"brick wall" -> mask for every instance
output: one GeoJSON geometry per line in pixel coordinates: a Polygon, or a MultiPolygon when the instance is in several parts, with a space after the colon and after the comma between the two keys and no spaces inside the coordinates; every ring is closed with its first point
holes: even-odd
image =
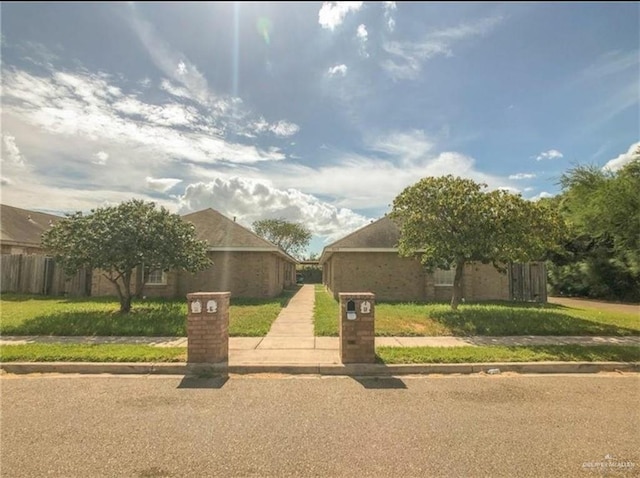
{"type": "Polygon", "coordinates": [[[339,292],[360,291],[374,292],[377,300],[425,300],[425,275],[419,262],[409,258],[401,258],[395,253],[359,252],[357,253],[334,253],[323,267],[328,276],[325,282],[336,298],[339,292]]]}
{"type": "Polygon", "coordinates": [[[465,266],[464,295],[468,300],[509,300],[509,278],[507,273],[501,273],[491,264],[473,263],[465,266]]]}
{"type": "MultiPolygon", "coordinates": [[[[333,254],[323,265],[323,282],[337,299],[339,292],[360,291],[369,291],[375,293],[377,300],[425,301],[423,300],[450,301],[452,293],[452,286],[435,286],[432,274],[426,273],[417,259],[403,258],[392,252],[353,252],[333,254]]],[[[467,300],[509,300],[509,281],[508,274],[499,272],[490,264],[466,264],[463,279],[463,297],[467,300]]]]}
{"type": "MultiPolygon", "coordinates": [[[[167,285],[144,285],[144,293],[145,297],[184,297],[187,293],[207,291],[231,292],[233,297],[274,297],[281,293],[286,284],[290,285],[295,279],[295,270],[292,265],[288,267],[288,262],[272,253],[264,252],[210,252],[209,256],[214,265],[207,269],[195,274],[183,271],[171,271],[167,273],[167,285]]],[[[118,295],[112,283],[105,278],[100,271],[94,271],[92,279],[92,296],[118,295]]],[[[132,292],[135,292],[136,274],[132,278],[132,292]]]]}
{"type": "MultiPolygon", "coordinates": [[[[177,296],[178,288],[178,273],[170,271],[166,273],[166,284],[162,285],[153,285],[145,284],[143,291],[143,296],[148,297],[173,297],[177,296]]],[[[98,270],[94,270],[92,275],[91,296],[118,296],[115,287],[104,275],[102,271],[98,270]]],[[[138,279],[137,275],[137,271],[134,271],[131,282],[132,295],[136,293],[136,284],[138,279]]]]}
{"type": "Polygon", "coordinates": [[[209,291],[229,291],[233,297],[273,297],[278,295],[282,292],[284,285],[284,274],[280,273],[280,280],[278,280],[278,267],[283,267],[284,260],[268,252],[221,252],[210,252],[209,256],[214,265],[208,269],[195,274],[180,271],[178,282],[178,295],[183,296],[190,292],[209,291]]]}
{"type": "Polygon", "coordinates": [[[375,295],[370,293],[352,293],[339,293],[340,312],[339,323],[339,351],[342,363],[375,363],[375,295]],[[349,319],[347,313],[347,306],[349,302],[353,302],[355,312],[355,316],[353,320],[349,319]],[[365,301],[369,306],[365,312],[361,307],[365,301]]]}
{"type": "Polygon", "coordinates": [[[189,363],[213,363],[228,362],[229,346],[229,312],[230,294],[226,292],[210,293],[194,293],[187,296],[188,304],[187,323],[188,347],[187,354],[189,363]],[[208,310],[209,301],[213,303],[215,309],[208,310]]]}

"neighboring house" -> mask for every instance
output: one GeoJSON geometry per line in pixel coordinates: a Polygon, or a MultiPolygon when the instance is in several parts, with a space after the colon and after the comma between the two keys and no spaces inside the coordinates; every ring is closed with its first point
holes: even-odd
{"type": "MultiPolygon", "coordinates": [[[[274,297],[296,282],[296,260],[268,241],[258,236],[253,232],[212,209],[206,209],[201,211],[185,215],[182,219],[195,225],[198,239],[207,241],[209,248],[209,256],[214,264],[205,270],[195,274],[182,271],[153,271],[147,276],[142,295],[150,297],[184,297],[187,293],[202,291],[230,291],[233,297],[274,297]]],[[[115,291],[112,284],[97,270],[93,276],[92,295],[114,295],[115,291]]]]}
{"type": "MultiPolygon", "coordinates": [[[[373,292],[379,300],[413,301],[450,300],[452,293],[454,271],[437,270],[429,274],[417,259],[400,257],[398,251],[399,229],[392,220],[385,216],[324,248],[320,260],[323,272],[323,283],[336,298],[339,292],[373,292]]],[[[470,263],[465,266],[463,278],[463,297],[467,300],[477,301],[490,300],[527,300],[546,301],[546,273],[543,263],[509,265],[505,273],[498,272],[491,264],[470,263]]]]}
{"type": "Polygon", "coordinates": [[[0,204],[0,252],[3,254],[23,254],[25,255],[44,254],[41,246],[42,234],[58,221],[63,218],[59,216],[27,210],[7,205],[0,204]]]}
{"type": "Polygon", "coordinates": [[[91,279],[89,271],[82,269],[71,277],[67,277],[62,269],[52,258],[47,256],[41,245],[42,234],[63,218],[55,215],[27,210],[7,205],[0,204],[0,246],[2,257],[0,264],[0,289],[3,293],[7,292],[52,295],[61,295],[84,296],[88,295],[91,279]]]}

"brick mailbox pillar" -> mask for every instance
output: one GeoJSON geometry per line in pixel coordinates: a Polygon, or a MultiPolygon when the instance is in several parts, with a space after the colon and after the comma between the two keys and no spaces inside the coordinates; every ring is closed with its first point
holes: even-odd
{"type": "Polygon", "coordinates": [[[375,363],[375,295],[371,293],[339,293],[340,309],[339,325],[340,337],[340,355],[342,363],[375,363]]]}
{"type": "Polygon", "coordinates": [[[187,358],[187,363],[207,363],[207,364],[228,362],[229,348],[229,312],[230,292],[199,292],[187,294],[188,307],[187,324],[188,347],[187,358]]]}

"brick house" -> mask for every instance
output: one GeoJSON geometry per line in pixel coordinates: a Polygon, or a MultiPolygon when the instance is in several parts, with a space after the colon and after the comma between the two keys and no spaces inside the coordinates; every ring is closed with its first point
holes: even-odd
{"type": "MultiPolygon", "coordinates": [[[[432,273],[426,272],[418,259],[399,257],[398,250],[399,230],[393,221],[385,216],[324,248],[320,260],[323,272],[323,283],[335,297],[341,292],[374,292],[378,300],[419,301],[430,301],[451,300],[454,271],[437,270],[432,273]]],[[[463,297],[467,300],[477,301],[492,300],[532,300],[546,302],[546,273],[543,263],[509,265],[507,273],[500,273],[490,264],[470,263],[465,266],[463,278],[463,297]]]]}
{"type": "Polygon", "coordinates": [[[21,254],[25,255],[44,254],[41,246],[42,234],[58,221],[63,218],[50,214],[27,210],[3,204],[0,204],[0,250],[1,254],[21,254]]]}
{"type": "MultiPolygon", "coordinates": [[[[284,289],[296,283],[296,260],[268,241],[211,208],[185,215],[182,219],[195,225],[197,238],[208,243],[208,253],[213,265],[204,271],[194,274],[183,271],[152,271],[148,276],[144,285],[143,295],[150,297],[184,297],[187,293],[203,291],[230,291],[233,297],[250,297],[263,298],[278,296],[284,289]]],[[[113,286],[98,270],[93,273],[92,295],[116,295],[113,286]]],[[[138,287],[142,274],[137,274],[138,287]]]]}
{"type": "Polygon", "coordinates": [[[63,218],[59,216],[18,208],[0,203],[0,250],[2,257],[0,264],[0,288],[1,292],[53,295],[85,296],[89,294],[91,279],[90,270],[82,269],[71,277],[67,277],[62,268],[50,257],[46,253],[42,247],[42,234],[63,218]]]}

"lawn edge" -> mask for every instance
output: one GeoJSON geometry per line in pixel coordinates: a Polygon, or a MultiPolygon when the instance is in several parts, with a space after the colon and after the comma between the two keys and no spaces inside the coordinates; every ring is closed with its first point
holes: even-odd
{"type": "Polygon", "coordinates": [[[570,374],[610,372],[631,373],[640,373],[640,362],[502,362],[446,364],[307,364],[253,364],[231,365],[226,363],[214,364],[188,364],[184,362],[165,363],[133,362],[108,363],[104,362],[5,362],[0,364],[0,368],[3,372],[13,374],[53,373],[64,374],[131,374],[154,375],[193,375],[212,374],[216,375],[265,373],[367,376],[423,375],[436,374],[488,374],[489,370],[496,369],[501,373],[508,372],[523,374],[570,374]]]}

